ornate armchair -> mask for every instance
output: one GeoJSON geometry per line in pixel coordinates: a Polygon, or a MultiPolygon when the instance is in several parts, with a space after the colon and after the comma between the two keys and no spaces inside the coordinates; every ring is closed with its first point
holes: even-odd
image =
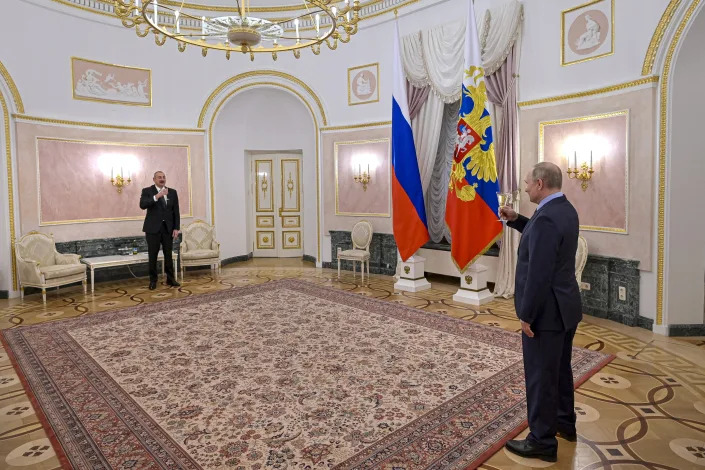
{"type": "Polygon", "coordinates": [[[76,254],[61,254],[56,251],[54,237],[40,232],[32,231],[19,239],[15,244],[15,249],[21,294],[21,298],[24,299],[24,287],[32,287],[41,288],[43,301],[46,304],[46,288],[55,287],[81,281],[83,285],[84,294],[86,294],[87,283],[86,266],[80,262],[80,256],[76,254]]]}
{"type": "Polygon", "coordinates": [[[219,244],[215,239],[215,227],[201,220],[196,220],[182,229],[182,239],[180,252],[181,272],[182,283],[183,282],[185,266],[201,266],[208,265],[219,273],[221,269],[221,265],[219,244]]]}
{"type": "Polygon", "coordinates": [[[581,279],[583,270],[586,264],[588,253],[588,247],[586,239],[582,236],[579,236],[577,249],[576,254],[576,258],[575,273],[579,288],[581,290],[581,279]]]}
{"type": "Polygon", "coordinates": [[[356,261],[361,263],[361,271],[362,283],[364,284],[365,261],[367,264],[367,272],[369,280],[369,264],[370,256],[369,247],[372,239],[373,231],[371,224],[366,221],[360,221],[354,225],[351,236],[353,248],[349,250],[342,250],[339,246],[337,251],[338,271],[338,280],[340,277],[340,264],[341,260],[348,260],[353,262],[353,276],[355,276],[356,269],[355,266],[356,261]]]}

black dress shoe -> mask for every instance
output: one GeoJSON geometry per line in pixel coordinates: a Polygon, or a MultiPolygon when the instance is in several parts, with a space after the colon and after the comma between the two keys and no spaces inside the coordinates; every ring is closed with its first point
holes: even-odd
{"type": "Polygon", "coordinates": [[[557,437],[559,437],[567,441],[572,442],[576,442],[577,440],[577,432],[575,431],[570,431],[559,429],[557,431],[557,437]]]}
{"type": "Polygon", "coordinates": [[[557,462],[557,448],[549,448],[541,446],[527,439],[523,440],[511,440],[506,443],[505,447],[511,452],[525,458],[537,458],[544,461],[551,462],[557,462]]]}
{"type": "Polygon", "coordinates": [[[149,290],[155,290],[156,288],[156,281],[150,281],[149,286],[149,290]]]}
{"type": "Polygon", "coordinates": [[[173,280],[169,281],[168,279],[167,284],[168,285],[174,287],[180,287],[181,284],[178,282],[173,280]]]}

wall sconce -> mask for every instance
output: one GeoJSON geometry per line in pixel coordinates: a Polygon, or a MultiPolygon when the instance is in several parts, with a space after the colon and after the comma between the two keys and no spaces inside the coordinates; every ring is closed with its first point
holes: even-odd
{"type": "Polygon", "coordinates": [[[120,169],[120,173],[116,176],[114,176],[114,166],[111,170],[111,176],[110,181],[112,185],[116,187],[119,194],[122,193],[123,187],[128,186],[131,182],[131,178],[129,174],[128,174],[127,178],[124,178],[124,174],[122,166],[120,169]]]}
{"type": "Polygon", "coordinates": [[[577,150],[574,153],[574,166],[572,169],[568,161],[568,167],[566,171],[569,179],[576,179],[581,181],[581,187],[583,191],[587,190],[589,182],[591,179],[594,172],[593,166],[593,162],[592,151],[590,151],[590,162],[588,167],[587,162],[583,162],[578,169],[577,154],[577,150]]]}
{"type": "Polygon", "coordinates": [[[366,172],[361,171],[361,165],[358,165],[358,169],[357,173],[353,175],[353,178],[356,183],[361,183],[363,187],[363,191],[366,191],[367,187],[371,180],[371,177],[369,165],[368,163],[366,172]]]}

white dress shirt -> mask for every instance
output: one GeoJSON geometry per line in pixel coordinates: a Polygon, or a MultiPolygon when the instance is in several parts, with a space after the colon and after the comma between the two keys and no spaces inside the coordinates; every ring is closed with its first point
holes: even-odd
{"type": "MultiPolygon", "coordinates": [[[[163,197],[164,199],[164,203],[167,204],[168,204],[168,199],[166,193],[163,197]]],[[[160,188],[155,185],[154,185],[158,192],[162,190],[164,188],[160,188]]],[[[158,200],[158,199],[156,195],[153,197],[156,203],[158,200]]]]}

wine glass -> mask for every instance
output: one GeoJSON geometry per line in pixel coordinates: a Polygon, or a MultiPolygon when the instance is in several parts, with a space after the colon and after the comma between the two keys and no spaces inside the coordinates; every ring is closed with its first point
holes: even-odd
{"type": "Polygon", "coordinates": [[[501,222],[506,222],[506,219],[503,219],[501,213],[501,208],[508,205],[512,204],[513,197],[513,193],[496,192],[499,205],[498,208],[498,220],[501,222]]]}

